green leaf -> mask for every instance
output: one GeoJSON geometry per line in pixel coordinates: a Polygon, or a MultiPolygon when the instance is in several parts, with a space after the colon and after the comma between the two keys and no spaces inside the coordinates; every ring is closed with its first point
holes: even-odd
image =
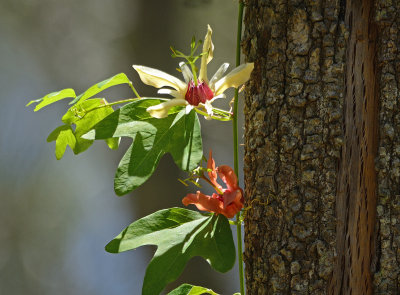
{"type": "MultiPolygon", "coordinates": [[[[56,149],[55,153],[58,160],[62,158],[65,152],[66,146],[69,145],[75,154],[81,153],[88,149],[93,144],[93,140],[88,140],[80,137],[84,134],[91,130],[94,125],[113,112],[112,106],[104,106],[107,102],[103,99],[96,98],[84,101],[83,103],[71,107],[63,117],[62,120],[66,124],[56,128],[49,136],[47,140],[48,142],[52,141],[56,141],[56,149]],[[71,124],[75,124],[75,131],[74,131],[71,124]]],[[[119,145],[119,138],[109,138],[105,140],[107,144],[111,149],[117,149],[119,145]]]]}
{"type": "Polygon", "coordinates": [[[192,257],[201,256],[216,270],[224,273],[233,267],[235,260],[235,248],[231,230],[227,218],[222,215],[205,215],[191,210],[180,208],[171,208],[155,212],[131,224],[106,246],[106,251],[113,253],[119,253],[145,245],[157,245],[157,251],[147,267],[142,290],[143,295],[159,294],[167,284],[177,279],[182,272],[186,264],[192,257]]]}
{"type": "Polygon", "coordinates": [[[70,149],[75,149],[76,141],[76,139],[73,131],[70,125],[63,125],[56,128],[56,129],[51,132],[47,139],[48,142],[55,141],[56,141],[55,152],[55,153],[57,160],[60,160],[63,156],[65,152],[67,145],[68,145],[72,148],[70,149]]]}
{"type": "Polygon", "coordinates": [[[120,140],[120,138],[110,138],[105,140],[109,148],[113,150],[117,150],[119,146],[120,140]]]}
{"type": "Polygon", "coordinates": [[[188,284],[182,284],[182,285],[170,292],[166,295],[200,295],[204,294],[219,295],[210,289],[198,286],[196,286],[188,284]]]}
{"type": "MultiPolygon", "coordinates": [[[[163,101],[158,99],[142,99],[126,105],[116,111],[94,126],[93,130],[82,137],[88,139],[105,139],[113,137],[129,137],[133,139],[133,142],[121,160],[118,167],[114,181],[115,192],[120,196],[128,193],[141,185],[151,176],[158,164],[162,156],[166,153],[170,153],[178,166],[183,170],[189,171],[194,169],[202,158],[202,146],[200,124],[196,113],[193,111],[186,115],[184,109],[177,113],[172,113],[167,117],[162,119],[152,118],[146,110],[149,106],[157,104],[163,101]]],[[[176,108],[170,112],[177,112],[176,108]]]]}
{"type": "MultiPolygon", "coordinates": [[[[67,124],[75,124],[76,126],[74,134],[76,138],[76,144],[74,149],[74,153],[77,154],[81,153],[88,149],[93,143],[93,140],[83,139],[85,138],[80,137],[85,134],[93,128],[96,124],[109,115],[114,112],[111,106],[104,106],[108,103],[104,99],[94,98],[95,99],[90,99],[76,105],[72,106],[62,118],[62,121],[67,124]]],[[[107,138],[106,141],[110,148],[114,149],[118,148],[119,142],[119,138],[107,138]]]]}
{"type": "Polygon", "coordinates": [[[119,74],[107,79],[92,86],[87,90],[83,93],[78,96],[72,101],[71,100],[70,104],[80,103],[102,91],[108,88],[116,85],[125,84],[129,84],[131,83],[127,76],[123,73],[119,73],[119,74]]]}
{"type": "Polygon", "coordinates": [[[46,106],[63,99],[69,97],[73,98],[77,97],[73,89],[69,88],[70,89],[64,89],[60,91],[48,94],[42,98],[36,100],[32,100],[25,106],[28,106],[34,103],[39,103],[35,108],[34,110],[35,112],[46,106]]]}

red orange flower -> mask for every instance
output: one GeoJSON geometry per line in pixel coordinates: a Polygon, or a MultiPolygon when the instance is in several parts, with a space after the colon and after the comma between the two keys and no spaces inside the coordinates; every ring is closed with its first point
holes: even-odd
{"type": "Polygon", "coordinates": [[[209,180],[205,178],[215,189],[217,191],[210,196],[204,194],[199,191],[195,194],[188,194],[183,198],[182,203],[186,206],[193,203],[199,210],[204,211],[213,212],[217,214],[222,214],[228,218],[234,217],[243,207],[244,199],[242,190],[238,185],[237,177],[232,168],[226,165],[215,167],[215,162],[212,156],[212,152],[210,151],[208,162],[207,164],[209,180]],[[226,185],[224,189],[217,181],[218,175],[226,185]]]}

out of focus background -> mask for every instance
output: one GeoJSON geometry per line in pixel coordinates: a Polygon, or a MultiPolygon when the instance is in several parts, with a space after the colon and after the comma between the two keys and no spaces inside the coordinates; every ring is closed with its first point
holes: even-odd
{"type": "MultiPolygon", "coordinates": [[[[60,118],[67,108],[67,99],[34,113],[32,107],[24,107],[28,101],[65,88],[74,88],[77,94],[94,84],[121,72],[126,73],[143,96],[156,96],[156,89],[143,85],[130,65],[139,64],[157,68],[182,78],[176,70],[179,60],[170,58],[170,45],[187,53],[192,36],[203,40],[208,23],[213,27],[214,59],[209,65],[209,76],[224,62],[234,65],[237,7],[237,0],[72,0],[66,1],[44,0],[1,0],[0,5],[0,294],[15,295],[56,294],[111,295],[140,294],[146,266],[156,249],[150,246],[115,255],[105,252],[104,246],[124,228],[135,220],[160,209],[179,206],[186,193],[196,191],[195,187],[186,188],[176,180],[185,177],[177,168],[169,155],[164,157],[152,178],[140,188],[123,197],[117,197],[113,190],[113,178],[119,161],[129,144],[129,139],[124,139],[118,151],[109,150],[103,142],[97,142],[85,153],[75,156],[68,148],[63,159],[58,162],[54,155],[54,143],[47,143],[46,138],[53,129],[61,124],[60,118]]],[[[239,291],[237,267],[225,274],[216,273],[203,259],[195,258],[190,262],[178,282],[169,285],[165,293],[184,282],[208,287],[221,294],[230,294],[239,291]]],[[[207,121],[201,118],[205,155],[212,148],[217,164],[233,165],[231,123],[207,121]]],[[[132,96],[129,86],[119,86],[101,94],[110,101],[132,96]]],[[[228,99],[220,102],[226,109],[233,93],[228,91],[228,99]]]]}

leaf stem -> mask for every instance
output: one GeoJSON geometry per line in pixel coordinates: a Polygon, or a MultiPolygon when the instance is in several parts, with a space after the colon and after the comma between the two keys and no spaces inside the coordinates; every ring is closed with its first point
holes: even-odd
{"type": "Polygon", "coordinates": [[[127,99],[121,100],[114,102],[110,103],[106,102],[105,104],[95,107],[86,111],[87,112],[88,112],[101,108],[115,105],[125,103],[136,101],[140,99],[141,98],[131,98],[127,99]]]}
{"type": "Polygon", "coordinates": [[[190,64],[193,76],[193,81],[194,79],[195,86],[198,86],[198,81],[197,77],[195,64],[193,62],[189,62],[190,64]]]}
{"type": "MultiPolygon", "coordinates": [[[[239,173],[238,156],[238,96],[239,90],[235,89],[234,101],[233,112],[233,136],[234,158],[234,170],[239,180],[238,171],[239,173]]],[[[241,218],[241,212],[238,212],[236,216],[237,235],[238,257],[239,274],[240,284],[240,294],[245,295],[244,282],[243,259],[242,241],[241,218]]],[[[241,49],[240,45],[241,41],[242,23],[244,6],[243,0],[239,0],[238,16],[237,31],[236,56],[236,66],[240,66],[240,51],[241,49]]]]}
{"type": "Polygon", "coordinates": [[[200,114],[206,117],[210,117],[213,119],[220,121],[230,121],[231,119],[231,117],[212,116],[208,116],[210,115],[208,113],[203,111],[198,108],[195,108],[195,111],[200,114]]]}
{"type": "Polygon", "coordinates": [[[141,98],[131,98],[127,99],[121,100],[114,102],[105,104],[105,106],[111,106],[119,104],[131,102],[139,100],[141,98]]]}
{"type": "Polygon", "coordinates": [[[138,99],[139,97],[140,99],[140,96],[134,87],[132,82],[130,80],[129,85],[130,87],[138,99]]]}
{"type": "Polygon", "coordinates": [[[217,108],[213,107],[213,112],[219,114],[223,115],[230,118],[232,114],[231,112],[227,111],[217,108]]]}

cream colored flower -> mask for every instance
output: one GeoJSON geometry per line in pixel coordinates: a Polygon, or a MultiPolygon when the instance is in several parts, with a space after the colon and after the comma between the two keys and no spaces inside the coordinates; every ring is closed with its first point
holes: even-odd
{"type": "Polygon", "coordinates": [[[140,77],[143,83],[161,89],[157,90],[159,94],[167,94],[173,96],[173,99],[148,108],[147,109],[151,116],[158,118],[163,118],[167,116],[170,108],[176,106],[200,106],[205,108],[209,116],[213,114],[211,104],[215,99],[226,96],[222,93],[227,89],[231,87],[237,88],[247,82],[254,67],[254,63],[247,63],[239,66],[226,75],[223,76],[230,64],[224,62],[210,80],[208,80],[207,73],[207,64],[212,60],[214,46],[211,39],[212,29],[208,25],[208,30],[204,41],[201,59],[201,66],[197,81],[195,81],[196,73],[193,73],[184,62],[178,63],[184,78],[184,81],[159,70],[139,65],[132,65],[140,77]]]}

